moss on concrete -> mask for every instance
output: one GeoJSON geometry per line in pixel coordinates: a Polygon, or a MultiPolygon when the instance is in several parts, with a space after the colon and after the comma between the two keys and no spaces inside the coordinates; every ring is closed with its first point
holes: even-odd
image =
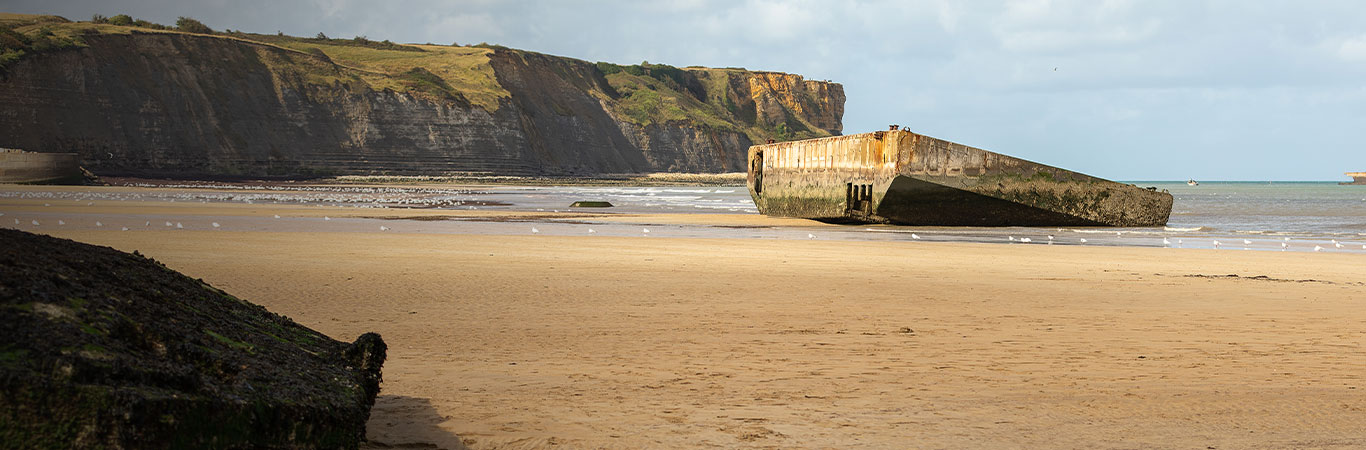
{"type": "Polygon", "coordinates": [[[0,230],[0,321],[0,382],[0,442],[20,448],[354,448],[364,439],[364,426],[378,389],[385,347],[377,335],[367,334],[352,344],[341,343],[138,255],[12,230],[0,230]]]}

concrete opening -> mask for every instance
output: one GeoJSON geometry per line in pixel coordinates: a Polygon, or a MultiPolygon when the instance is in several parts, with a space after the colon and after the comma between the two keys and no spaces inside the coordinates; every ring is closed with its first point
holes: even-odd
{"type": "Polygon", "coordinates": [[[751,171],[754,175],[755,182],[754,189],[756,193],[763,193],[763,152],[761,151],[756,153],[752,165],[751,171]]]}
{"type": "Polygon", "coordinates": [[[846,215],[850,217],[861,218],[865,218],[872,214],[872,184],[856,184],[852,183],[846,183],[846,215]]]}

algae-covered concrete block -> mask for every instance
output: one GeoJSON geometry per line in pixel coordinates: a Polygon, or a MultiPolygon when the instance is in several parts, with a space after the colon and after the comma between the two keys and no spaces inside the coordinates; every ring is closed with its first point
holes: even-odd
{"type": "Polygon", "coordinates": [[[895,223],[913,225],[982,226],[1160,226],[1168,221],[1173,201],[1171,194],[1111,181],[905,131],[895,130],[752,146],[748,153],[748,188],[761,214],[838,221],[895,223]]]}
{"type": "Polygon", "coordinates": [[[386,347],[380,336],[370,333],[347,345],[136,254],[12,230],[0,230],[0,436],[0,440],[8,448],[354,448],[364,439],[366,421],[378,391],[386,347]]]}

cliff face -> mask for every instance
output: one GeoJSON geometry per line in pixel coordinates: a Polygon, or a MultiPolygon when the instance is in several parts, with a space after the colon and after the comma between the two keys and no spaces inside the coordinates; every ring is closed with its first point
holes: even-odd
{"type": "Polygon", "coordinates": [[[661,65],[607,75],[600,64],[515,50],[428,46],[409,52],[427,59],[409,69],[372,65],[352,49],[298,40],[277,42],[179,33],[113,33],[85,31],[80,46],[34,54],[8,64],[0,81],[0,146],[34,151],[79,153],[85,167],[98,174],[159,176],[397,174],[487,173],[505,175],[576,175],[661,171],[716,172],[743,170],[746,147],[760,139],[787,139],[839,134],[843,103],[842,88],[837,84],[802,80],[800,76],[729,69],[677,69],[661,65]],[[471,67],[445,71],[431,61],[451,61],[471,67]]]}

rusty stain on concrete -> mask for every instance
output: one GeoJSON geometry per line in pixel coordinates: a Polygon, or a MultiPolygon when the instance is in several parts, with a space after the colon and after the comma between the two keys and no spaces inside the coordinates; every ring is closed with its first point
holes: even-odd
{"type": "Polygon", "coordinates": [[[959,226],[1162,226],[1169,218],[1174,197],[1167,193],[1106,180],[902,130],[894,130],[751,146],[748,152],[748,188],[760,212],[767,215],[851,222],[959,226]]]}

